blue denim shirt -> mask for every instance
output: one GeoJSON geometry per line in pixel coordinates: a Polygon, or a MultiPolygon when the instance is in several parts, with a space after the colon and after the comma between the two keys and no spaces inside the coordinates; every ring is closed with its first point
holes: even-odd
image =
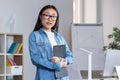
{"type": "MultiPolygon", "coordinates": [[[[53,55],[52,54],[52,48],[50,42],[46,33],[41,29],[40,30],[32,32],[29,36],[29,48],[31,60],[34,65],[35,65],[37,70],[36,71],[36,75],[35,80],[55,80],[55,76],[54,72],[55,70],[59,71],[61,69],[59,61],[58,63],[55,63],[51,62],[51,59],[53,55]]],[[[73,56],[70,50],[69,49],[67,44],[63,37],[60,34],[53,30],[53,31],[55,35],[55,39],[58,45],[65,45],[66,49],[66,53],[67,65],[68,65],[72,64],[73,60],[73,56]]],[[[60,79],[56,79],[59,80],[69,80],[68,76],[64,77],[60,79]]]]}

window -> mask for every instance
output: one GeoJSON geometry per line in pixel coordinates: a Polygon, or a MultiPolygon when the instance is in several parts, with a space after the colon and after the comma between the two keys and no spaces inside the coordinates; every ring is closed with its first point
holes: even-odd
{"type": "Polygon", "coordinates": [[[101,0],[73,0],[73,23],[101,23],[101,16],[102,18],[101,13],[101,0]]]}

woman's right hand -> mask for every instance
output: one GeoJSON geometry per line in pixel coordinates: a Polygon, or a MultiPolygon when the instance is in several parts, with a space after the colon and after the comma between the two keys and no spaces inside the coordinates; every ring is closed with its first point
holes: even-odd
{"type": "Polygon", "coordinates": [[[63,67],[65,67],[67,66],[67,60],[66,60],[63,58],[58,57],[54,56],[51,58],[51,61],[55,63],[60,62],[61,69],[63,67]]]}

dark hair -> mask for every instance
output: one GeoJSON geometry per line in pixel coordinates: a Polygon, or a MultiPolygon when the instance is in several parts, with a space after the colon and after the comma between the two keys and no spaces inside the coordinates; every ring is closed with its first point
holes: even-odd
{"type": "Polygon", "coordinates": [[[43,7],[39,13],[37,21],[35,27],[33,31],[36,31],[43,27],[43,25],[42,25],[40,17],[44,11],[45,10],[50,8],[54,9],[57,13],[57,19],[55,25],[51,28],[54,30],[58,31],[58,27],[59,19],[59,15],[58,11],[56,7],[52,5],[47,5],[43,7]]]}

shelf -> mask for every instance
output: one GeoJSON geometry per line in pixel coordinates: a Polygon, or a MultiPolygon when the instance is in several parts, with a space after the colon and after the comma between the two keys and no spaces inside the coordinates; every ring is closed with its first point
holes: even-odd
{"type": "Polygon", "coordinates": [[[5,33],[0,33],[0,80],[23,80],[23,35],[21,34],[5,33]],[[13,47],[12,44],[14,43],[17,45],[13,47]]]}
{"type": "Polygon", "coordinates": [[[7,77],[6,75],[6,80],[23,80],[23,75],[8,75],[7,77]]]}
{"type": "Polygon", "coordinates": [[[6,76],[23,76],[23,74],[17,74],[19,75],[15,74],[6,74],[6,76]]]}
{"type": "Polygon", "coordinates": [[[0,55],[5,55],[5,53],[0,53],[0,55]]]}
{"type": "Polygon", "coordinates": [[[0,74],[4,74],[5,72],[5,63],[3,63],[5,59],[5,56],[1,55],[0,56],[0,74]]]}
{"type": "Polygon", "coordinates": [[[8,54],[2,53],[0,53],[0,56],[5,55],[9,55],[7,56],[13,55],[11,56],[16,55],[21,56],[19,55],[23,56],[23,54],[21,53],[14,54],[10,54],[6,53],[8,54]]]}
{"type": "Polygon", "coordinates": [[[0,77],[5,76],[5,74],[0,74],[0,77]]]}

